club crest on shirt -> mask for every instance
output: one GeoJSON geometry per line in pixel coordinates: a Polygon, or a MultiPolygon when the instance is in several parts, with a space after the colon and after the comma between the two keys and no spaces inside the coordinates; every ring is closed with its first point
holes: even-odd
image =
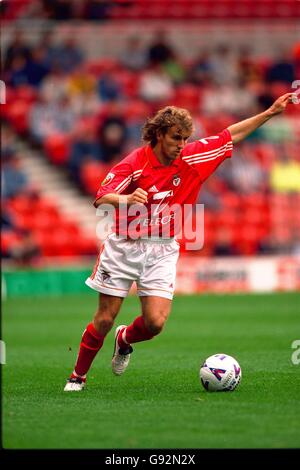
{"type": "Polygon", "coordinates": [[[180,177],[177,176],[179,175],[175,175],[173,179],[173,184],[174,186],[178,186],[179,185],[181,180],[180,177]]]}
{"type": "Polygon", "coordinates": [[[110,172],[110,174],[109,172],[103,181],[102,180],[101,186],[104,186],[111,182],[115,175],[116,174],[114,174],[110,172]]]}

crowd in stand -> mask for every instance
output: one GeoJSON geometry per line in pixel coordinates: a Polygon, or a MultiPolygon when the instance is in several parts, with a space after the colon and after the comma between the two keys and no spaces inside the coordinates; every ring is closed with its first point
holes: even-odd
{"type": "MultiPolygon", "coordinates": [[[[46,32],[35,45],[28,43],[20,33],[16,33],[9,43],[4,54],[4,81],[8,85],[7,120],[13,126],[17,106],[26,103],[21,127],[15,126],[31,143],[43,149],[53,163],[59,164],[66,169],[74,182],[83,191],[93,195],[108,169],[135,147],[141,145],[140,132],[146,117],[167,103],[190,109],[195,123],[194,138],[199,138],[219,132],[232,123],[264,110],[282,93],[291,91],[291,85],[300,75],[300,44],[288,50],[279,51],[276,58],[255,57],[249,48],[242,47],[232,50],[223,43],[209,51],[201,48],[193,61],[187,62],[178,54],[163,31],[158,31],[151,43],[144,45],[137,36],[130,37],[117,58],[90,60],[72,36],[57,43],[52,33],[46,32]],[[10,110],[9,96],[16,106],[10,110]]],[[[213,244],[207,243],[204,254],[237,254],[278,253],[284,248],[289,253],[299,250],[298,231],[300,227],[297,211],[290,213],[300,195],[300,157],[299,152],[300,130],[300,106],[291,106],[286,114],[261,128],[235,149],[234,162],[225,162],[203,188],[199,201],[204,203],[208,211],[208,233],[212,234],[213,244]],[[256,210],[259,229],[250,241],[237,243],[233,228],[243,207],[238,207],[239,199],[252,214],[252,220],[242,219],[246,227],[255,225],[253,219],[256,210]],[[293,222],[281,229],[276,222],[285,212],[287,206],[293,222]],[[229,208],[235,216],[235,220],[222,222],[221,216],[229,208]]],[[[11,198],[27,184],[16,157],[11,160],[13,141],[7,129],[6,157],[4,167],[4,200],[11,198]]]]}

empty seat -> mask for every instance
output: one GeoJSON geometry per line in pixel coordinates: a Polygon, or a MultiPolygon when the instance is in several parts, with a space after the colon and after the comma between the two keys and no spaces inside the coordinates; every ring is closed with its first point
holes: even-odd
{"type": "Polygon", "coordinates": [[[96,194],[101,184],[108,172],[110,167],[107,166],[99,162],[90,161],[85,163],[81,166],[80,173],[80,179],[83,187],[89,194],[94,195],[96,194]]]}
{"type": "Polygon", "coordinates": [[[44,147],[46,154],[51,162],[57,165],[62,165],[66,163],[69,157],[70,149],[70,138],[63,134],[55,134],[46,138],[44,142],[44,147]]]}

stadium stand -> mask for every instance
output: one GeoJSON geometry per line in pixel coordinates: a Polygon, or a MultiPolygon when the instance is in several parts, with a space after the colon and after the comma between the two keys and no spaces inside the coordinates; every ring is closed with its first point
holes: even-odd
{"type": "Polygon", "coordinates": [[[281,19],[292,18],[299,14],[297,1],[293,0],[243,0],[239,1],[233,0],[219,0],[215,3],[208,0],[152,0],[150,9],[148,0],[85,0],[73,2],[72,0],[19,0],[12,2],[4,0],[2,9],[5,20],[14,20],[18,18],[35,17],[64,21],[79,18],[91,21],[104,21],[117,19],[126,20],[162,19],[179,20],[192,18],[197,19],[219,19],[234,18],[241,19],[258,18],[262,19],[269,18],[281,19]]]}
{"type": "MultiPolygon", "coordinates": [[[[253,54],[251,48],[243,45],[235,48],[222,44],[207,50],[200,47],[193,60],[188,60],[177,51],[168,34],[154,35],[148,44],[136,44],[132,35],[114,57],[91,57],[81,43],[69,38],[53,39],[53,29],[51,33],[43,32],[34,44],[18,33],[7,41],[4,53],[4,80],[8,84],[3,115],[10,128],[30,145],[40,150],[50,164],[59,168],[82,193],[93,197],[108,169],[134,147],[140,145],[140,129],[146,117],[160,107],[170,103],[189,109],[194,117],[196,127],[194,137],[198,138],[215,133],[234,122],[266,108],[278,94],[290,91],[290,84],[300,76],[300,45],[295,44],[273,56],[253,54]],[[137,62],[130,61],[130,47],[136,47],[139,52],[137,62]]],[[[299,177],[300,165],[298,148],[300,139],[299,106],[291,106],[286,114],[255,133],[236,149],[235,163],[226,162],[204,188],[199,200],[206,205],[205,218],[206,236],[205,245],[199,255],[244,255],[279,253],[284,243],[290,254],[299,249],[299,206],[300,198],[299,177]]],[[[26,192],[4,199],[4,210],[15,219],[16,226],[31,231],[43,256],[92,253],[96,245],[81,236],[74,222],[64,223],[52,202],[37,199],[32,209],[30,197],[26,192]],[[76,249],[70,241],[74,236],[80,240],[76,249]],[[55,235],[48,233],[54,225],[60,229],[55,235]]],[[[212,2],[201,2],[201,12],[197,2],[178,1],[172,9],[169,2],[153,3],[153,7],[146,12],[146,1],[115,2],[109,13],[111,20],[128,15],[132,18],[162,17],[171,11],[174,18],[182,19],[192,11],[195,18],[233,15],[251,18],[253,14],[272,17],[278,10],[286,20],[296,14],[294,1],[239,2],[238,8],[236,2],[228,1],[218,2],[218,9],[212,9],[212,2]]],[[[19,2],[19,9],[12,15],[8,7],[5,14],[8,21],[32,11],[39,2],[19,2]]],[[[15,242],[18,232],[13,225],[4,238],[4,251],[6,255],[15,242]]],[[[43,13],[48,12],[49,2],[42,2],[43,13]]],[[[94,2],[82,2],[91,8],[94,2]]],[[[51,18],[59,19],[51,9],[51,18]]]]}

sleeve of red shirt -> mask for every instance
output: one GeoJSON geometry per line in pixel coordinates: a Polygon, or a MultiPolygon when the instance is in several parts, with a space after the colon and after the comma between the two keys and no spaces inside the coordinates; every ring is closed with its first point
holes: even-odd
{"type": "Polygon", "coordinates": [[[132,166],[128,158],[125,158],[111,169],[102,182],[100,187],[97,192],[95,200],[100,198],[107,194],[112,193],[121,193],[128,187],[132,180],[133,175],[133,171],[132,166]]]}
{"type": "Polygon", "coordinates": [[[190,165],[198,172],[202,182],[204,182],[217,168],[224,160],[232,155],[232,147],[233,147],[231,135],[227,128],[219,134],[201,139],[186,145],[182,153],[182,159],[189,165],[190,165]]]}

